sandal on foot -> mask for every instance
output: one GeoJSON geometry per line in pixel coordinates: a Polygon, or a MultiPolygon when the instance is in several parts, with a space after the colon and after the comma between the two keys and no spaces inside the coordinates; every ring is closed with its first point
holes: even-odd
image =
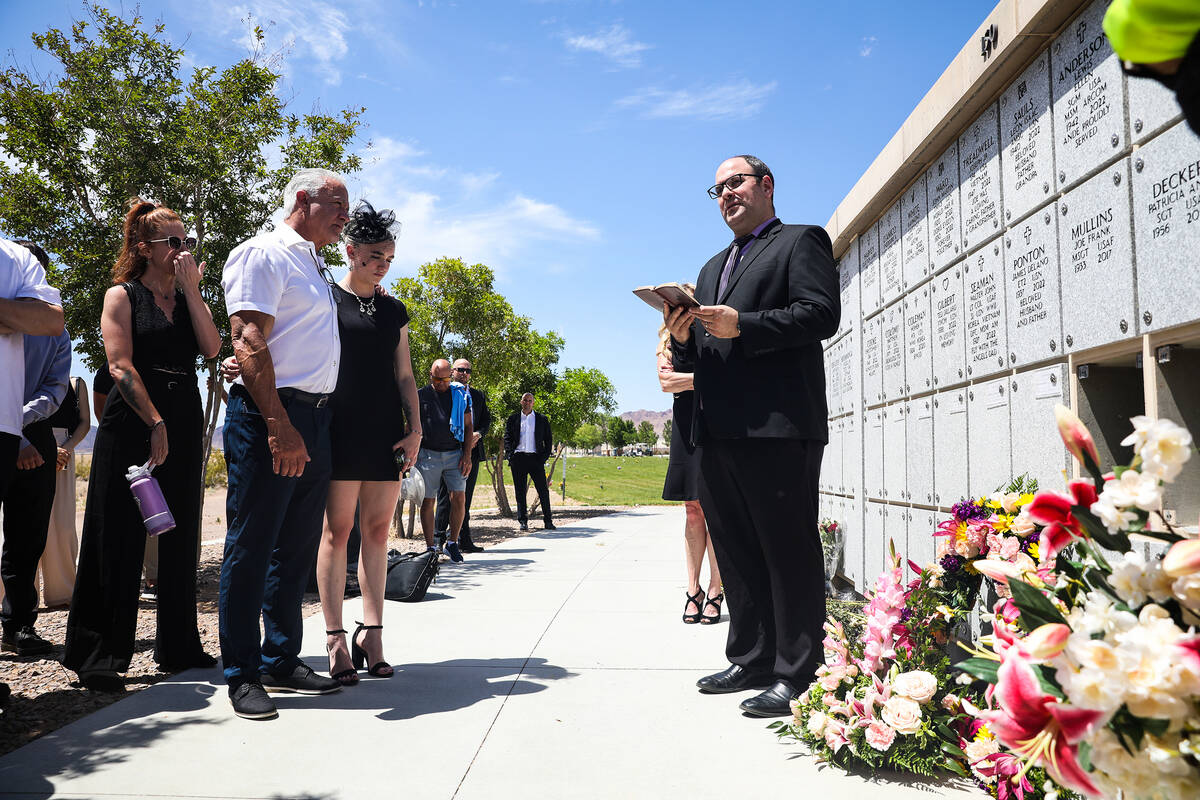
{"type": "MultiPolygon", "coordinates": [[[[368,630],[382,629],[383,625],[368,625],[358,622],[358,626],[351,638],[352,659],[355,667],[360,669],[366,664],[367,656],[365,649],[360,646],[358,636],[360,632],[368,630]]],[[[367,668],[368,675],[382,678],[391,677],[394,672],[392,666],[385,661],[381,660],[367,668]]]]}
{"type": "Polygon", "coordinates": [[[723,592],[715,596],[708,598],[704,605],[705,611],[710,604],[716,609],[716,615],[709,615],[705,614],[700,617],[699,622],[707,625],[716,624],[721,619],[721,606],[723,599],[723,592]]]}
{"type": "MultiPolygon", "coordinates": [[[[351,686],[355,685],[360,681],[356,670],[352,667],[333,673],[333,665],[332,648],[327,642],[327,652],[330,657],[330,677],[343,686],[351,686]]],[[[326,630],[326,636],[344,635],[348,632],[344,629],[326,630]]]]}
{"type": "Polygon", "coordinates": [[[685,624],[695,624],[701,620],[701,610],[705,594],[702,589],[698,589],[694,595],[684,592],[687,599],[682,619],[685,624]],[[688,604],[693,605],[697,608],[696,612],[691,614],[687,613],[688,604]]]}

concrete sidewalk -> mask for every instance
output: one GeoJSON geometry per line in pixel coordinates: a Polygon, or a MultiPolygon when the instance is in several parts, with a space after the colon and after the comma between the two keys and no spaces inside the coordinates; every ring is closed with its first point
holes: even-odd
{"type": "MultiPolygon", "coordinates": [[[[691,800],[782,795],[837,798],[983,796],[978,792],[909,780],[870,781],[817,766],[801,745],[778,742],[763,720],[743,716],[736,706],[745,695],[705,696],[695,691],[695,679],[722,666],[726,622],[714,627],[681,624],[684,595],[681,507],[635,510],[513,540],[459,564],[447,564],[424,603],[387,603],[385,652],[398,669],[392,680],[369,680],[324,698],[276,695],[281,717],[264,723],[234,717],[218,670],[191,671],[148,688],[0,759],[0,798],[303,798],[321,799],[672,798],[691,800]]],[[[320,614],[306,620],[305,656],[314,669],[327,670],[320,614]]],[[[346,627],[361,615],[358,601],[347,601],[346,627]]]]}

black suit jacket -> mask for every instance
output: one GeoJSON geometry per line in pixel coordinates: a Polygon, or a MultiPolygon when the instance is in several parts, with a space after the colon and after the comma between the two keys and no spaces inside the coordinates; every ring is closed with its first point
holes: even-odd
{"type": "Polygon", "coordinates": [[[729,280],[723,297],[716,297],[719,278],[730,249],[715,254],[700,271],[695,294],[701,305],[729,305],[739,312],[740,336],[723,340],[708,334],[699,322],[695,322],[687,344],[673,343],[676,370],[694,372],[693,442],[702,443],[709,439],[776,438],[828,441],[827,412],[822,342],[836,331],[840,318],[840,298],[830,239],[821,226],[772,224],[753,240],[729,280]]]}
{"type": "MultiPolygon", "coordinates": [[[[537,456],[544,461],[548,459],[551,453],[552,445],[552,436],[550,423],[546,417],[538,412],[534,411],[535,421],[534,437],[537,456]]],[[[521,412],[517,411],[510,415],[506,422],[504,438],[504,445],[505,459],[510,461],[520,443],[520,426],[521,412]]]]}
{"type": "Polygon", "coordinates": [[[481,435],[480,441],[472,451],[472,460],[476,463],[482,462],[484,455],[484,442],[492,421],[492,417],[488,407],[486,394],[482,390],[472,387],[468,387],[472,401],[472,418],[473,430],[481,435]]]}

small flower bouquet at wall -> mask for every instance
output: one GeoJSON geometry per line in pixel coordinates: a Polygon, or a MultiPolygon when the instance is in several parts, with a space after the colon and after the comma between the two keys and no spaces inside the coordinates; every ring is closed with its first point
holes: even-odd
{"type": "Polygon", "coordinates": [[[844,530],[836,520],[825,518],[819,522],[818,528],[823,554],[826,588],[826,596],[832,596],[831,581],[836,574],[842,558],[845,543],[844,530]]]}
{"type": "Polygon", "coordinates": [[[1055,782],[1087,796],[1137,798],[1200,798],[1200,582],[1200,541],[1173,528],[1161,515],[1163,487],[1176,478],[1193,451],[1191,434],[1171,421],[1133,417],[1133,431],[1123,444],[1135,448],[1132,463],[1102,475],[1095,445],[1088,431],[1070,411],[1060,406],[1057,412],[1062,438],[1089,477],[1068,482],[1068,493],[1039,492],[1024,508],[1042,528],[1036,565],[1022,560],[977,561],[976,569],[1007,586],[1009,598],[998,601],[991,635],[984,637],[974,657],[955,665],[984,689],[984,702],[963,705],[1019,763],[1019,774],[1043,767],[1055,782]],[[1145,557],[1148,539],[1168,546],[1162,559],[1145,557]]]}

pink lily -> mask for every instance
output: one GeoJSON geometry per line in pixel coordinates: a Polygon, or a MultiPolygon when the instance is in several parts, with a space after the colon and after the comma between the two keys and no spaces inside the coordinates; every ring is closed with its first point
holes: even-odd
{"type": "Polygon", "coordinates": [[[1019,642],[1019,646],[1023,652],[1035,661],[1044,661],[1056,657],[1065,649],[1071,630],[1067,625],[1059,623],[1047,623],[1040,626],[1019,642]]]}
{"type": "Polygon", "coordinates": [[[1027,764],[1021,771],[1022,776],[1033,766],[1042,766],[1060,784],[1083,794],[1099,795],[1100,791],[1079,764],[1076,745],[1101,723],[1106,715],[1102,712],[1072,707],[1043,692],[1033,666],[1018,648],[1009,648],[1005,653],[999,671],[994,695],[998,708],[979,712],[980,716],[1001,743],[1027,764]]]}
{"type": "Polygon", "coordinates": [[[1162,560],[1161,565],[1163,572],[1173,578],[1178,578],[1200,571],[1200,539],[1185,539],[1172,545],[1162,560]]]}
{"type": "Polygon", "coordinates": [[[1098,498],[1093,482],[1086,479],[1077,479],[1068,482],[1069,496],[1054,492],[1039,492],[1026,507],[1031,518],[1045,526],[1041,533],[1040,544],[1043,559],[1050,560],[1063,548],[1076,539],[1084,537],[1084,532],[1072,513],[1074,505],[1089,508],[1098,498]]]}
{"type": "Polygon", "coordinates": [[[1032,792],[1034,787],[1027,779],[1020,760],[1011,753],[991,753],[973,764],[979,775],[995,778],[997,782],[997,800],[1006,800],[1013,798],[1024,800],[1026,792],[1032,792]]]}
{"type": "Polygon", "coordinates": [[[1088,463],[1083,456],[1090,456],[1092,465],[1097,465],[1099,461],[1098,452],[1094,441],[1089,431],[1074,412],[1060,404],[1055,407],[1055,416],[1059,431],[1064,443],[1073,456],[1086,468],[1088,463]]]}

